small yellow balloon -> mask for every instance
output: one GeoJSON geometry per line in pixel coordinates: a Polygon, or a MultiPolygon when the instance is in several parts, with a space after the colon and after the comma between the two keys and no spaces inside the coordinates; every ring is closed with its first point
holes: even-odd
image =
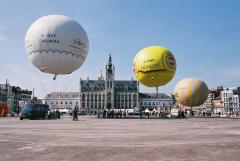
{"type": "Polygon", "coordinates": [[[133,70],[135,74],[137,80],[144,85],[150,87],[156,87],[161,86],[166,84],[172,79],[175,74],[176,68],[176,63],[175,59],[173,55],[168,49],[158,46],[150,46],[152,47],[147,47],[138,52],[133,61],[133,70]]]}
{"type": "Polygon", "coordinates": [[[176,84],[175,89],[175,96],[177,101],[184,106],[187,106],[192,107],[202,105],[206,100],[208,96],[208,88],[205,82],[196,78],[189,77],[191,78],[186,78],[181,80],[176,84]]]}

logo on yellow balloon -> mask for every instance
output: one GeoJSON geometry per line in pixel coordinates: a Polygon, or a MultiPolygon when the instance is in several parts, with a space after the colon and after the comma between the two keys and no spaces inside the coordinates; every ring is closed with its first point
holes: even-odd
{"type": "Polygon", "coordinates": [[[176,63],[175,59],[171,53],[167,53],[166,58],[166,63],[168,67],[172,70],[175,70],[176,68],[176,63]]]}

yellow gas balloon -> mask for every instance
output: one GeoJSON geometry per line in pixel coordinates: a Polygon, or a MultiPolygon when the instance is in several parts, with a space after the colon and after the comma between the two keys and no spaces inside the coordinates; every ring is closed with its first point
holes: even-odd
{"type": "Polygon", "coordinates": [[[168,49],[158,46],[151,46],[145,48],[138,52],[133,61],[133,70],[135,74],[137,80],[141,82],[144,85],[150,87],[156,87],[161,86],[166,84],[172,79],[175,74],[176,68],[176,63],[175,59],[173,55],[168,49]]]}
{"type": "Polygon", "coordinates": [[[205,82],[196,78],[195,78],[189,77],[191,78],[186,78],[181,80],[176,84],[175,89],[175,96],[177,101],[181,104],[185,106],[189,106],[192,107],[202,105],[206,100],[208,96],[208,88],[205,82]]]}

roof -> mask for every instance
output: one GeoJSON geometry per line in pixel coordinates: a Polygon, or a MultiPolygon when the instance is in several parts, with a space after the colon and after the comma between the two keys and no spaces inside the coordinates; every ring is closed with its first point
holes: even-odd
{"type": "MultiPolygon", "coordinates": [[[[105,80],[81,80],[80,85],[81,83],[80,91],[82,92],[99,91],[104,91],[105,89],[105,80]]],[[[114,90],[117,91],[136,91],[137,93],[137,81],[130,80],[132,81],[124,80],[117,80],[119,81],[114,81],[114,90]]]]}
{"type": "Polygon", "coordinates": [[[103,80],[81,80],[80,85],[80,91],[82,92],[97,91],[101,91],[105,90],[105,81],[103,80]]]}
{"type": "Polygon", "coordinates": [[[114,87],[115,91],[137,91],[137,83],[138,85],[137,81],[114,81],[114,87]]]}
{"type": "Polygon", "coordinates": [[[79,97],[79,92],[50,92],[52,93],[48,94],[47,95],[45,98],[75,98],[79,97]]]}
{"type": "MultiPolygon", "coordinates": [[[[157,93],[139,93],[139,98],[142,98],[140,99],[145,98],[157,98],[157,93]]],[[[159,93],[159,99],[172,99],[172,97],[164,93],[159,93]]]]}

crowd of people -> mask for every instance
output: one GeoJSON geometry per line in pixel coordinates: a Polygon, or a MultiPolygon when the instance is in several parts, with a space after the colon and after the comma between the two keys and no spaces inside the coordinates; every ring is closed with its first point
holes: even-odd
{"type": "Polygon", "coordinates": [[[240,116],[240,111],[233,111],[227,112],[223,112],[217,111],[219,112],[211,111],[197,111],[199,112],[195,112],[193,116],[194,117],[230,117],[239,118],[240,116]]]}
{"type": "Polygon", "coordinates": [[[174,116],[171,112],[171,110],[162,110],[158,109],[150,110],[146,108],[147,109],[141,109],[137,111],[131,111],[131,112],[127,109],[105,109],[97,113],[98,118],[129,118],[133,117],[148,118],[185,118],[186,116],[185,112],[179,110],[174,116]],[[172,117],[175,116],[177,117],[172,117]]]}
{"type": "Polygon", "coordinates": [[[60,119],[61,118],[61,114],[59,110],[54,110],[50,109],[52,110],[48,110],[47,115],[47,119],[51,120],[52,119],[60,119]]]}

